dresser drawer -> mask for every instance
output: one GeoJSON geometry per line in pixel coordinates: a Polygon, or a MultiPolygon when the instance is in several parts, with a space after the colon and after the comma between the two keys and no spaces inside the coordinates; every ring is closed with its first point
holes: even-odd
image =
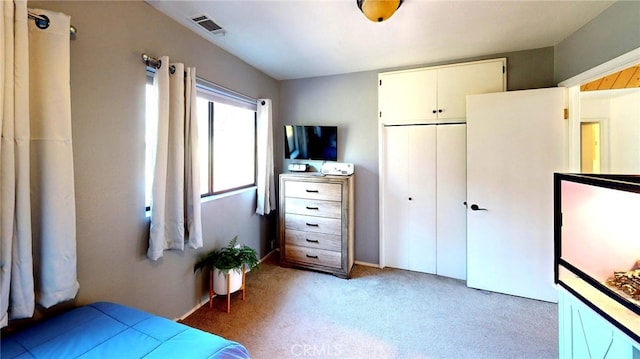
{"type": "Polygon", "coordinates": [[[285,228],[288,230],[294,230],[311,232],[322,233],[340,236],[342,233],[341,219],[318,217],[286,213],[284,217],[285,219],[285,228]]]}
{"type": "Polygon", "coordinates": [[[302,181],[287,181],[285,187],[285,197],[291,197],[326,200],[337,201],[341,201],[342,197],[341,189],[341,185],[337,183],[322,183],[302,181]]]}
{"type": "Polygon", "coordinates": [[[336,268],[341,268],[341,253],[332,251],[302,247],[292,245],[286,247],[286,251],[285,256],[287,261],[309,264],[319,265],[336,268]]]}
{"type": "Polygon", "coordinates": [[[321,249],[340,252],[342,244],[340,236],[311,232],[306,232],[294,230],[287,230],[285,234],[286,248],[290,245],[295,246],[312,248],[321,249]]]}
{"type": "Polygon", "coordinates": [[[320,200],[307,199],[288,197],[285,201],[285,211],[289,213],[313,216],[335,218],[341,218],[341,203],[336,201],[320,200]]]}

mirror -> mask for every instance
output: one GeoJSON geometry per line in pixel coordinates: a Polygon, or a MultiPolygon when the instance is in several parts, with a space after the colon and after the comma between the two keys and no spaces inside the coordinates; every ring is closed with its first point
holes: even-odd
{"type": "Polygon", "coordinates": [[[581,173],[640,173],[640,65],[635,65],[618,72],[582,85],[580,89],[580,135],[581,173]]]}

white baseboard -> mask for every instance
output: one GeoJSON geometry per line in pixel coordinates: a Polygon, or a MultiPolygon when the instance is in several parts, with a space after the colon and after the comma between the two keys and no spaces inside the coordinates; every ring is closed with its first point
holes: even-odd
{"type": "Polygon", "coordinates": [[[380,268],[379,264],[373,263],[364,262],[360,261],[356,261],[353,263],[360,265],[371,267],[380,268]]]}
{"type": "Polygon", "coordinates": [[[208,302],[209,300],[208,294],[207,294],[201,299],[200,303],[195,306],[190,310],[188,312],[177,318],[174,318],[174,321],[179,321],[184,319],[195,312],[197,310],[202,306],[208,302]]]}
{"type": "Polygon", "coordinates": [[[260,263],[264,261],[265,259],[271,255],[276,252],[279,252],[279,248],[274,248],[263,257],[260,259],[260,263]]]}

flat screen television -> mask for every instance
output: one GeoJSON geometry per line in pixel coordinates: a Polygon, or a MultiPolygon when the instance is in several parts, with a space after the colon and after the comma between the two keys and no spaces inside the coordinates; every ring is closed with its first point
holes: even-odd
{"type": "Polygon", "coordinates": [[[320,126],[298,125],[284,125],[285,137],[285,159],[311,160],[337,161],[337,126],[320,126]]]}

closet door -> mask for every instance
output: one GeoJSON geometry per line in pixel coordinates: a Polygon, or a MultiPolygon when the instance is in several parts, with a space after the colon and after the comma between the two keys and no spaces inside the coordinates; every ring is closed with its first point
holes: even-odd
{"type": "Polygon", "coordinates": [[[505,77],[503,69],[505,65],[504,60],[495,60],[497,61],[484,62],[459,66],[444,67],[438,70],[438,109],[439,111],[438,118],[442,120],[449,119],[459,120],[466,118],[466,96],[472,94],[481,94],[505,91],[505,77]]]}
{"type": "Polygon", "coordinates": [[[436,167],[437,209],[437,274],[462,280],[466,279],[466,207],[464,203],[466,199],[466,124],[461,124],[437,125],[436,147],[437,161],[436,167]]]}
{"type": "Polygon", "coordinates": [[[432,69],[427,70],[421,69],[385,73],[379,74],[379,86],[378,97],[380,121],[384,124],[409,124],[423,122],[434,119],[438,116],[433,111],[437,106],[436,81],[437,75],[437,71],[432,69]]]}
{"type": "Polygon", "coordinates": [[[383,180],[384,190],[381,214],[383,222],[384,264],[392,267],[430,273],[436,273],[436,263],[435,168],[435,141],[436,125],[417,125],[413,126],[384,126],[383,159],[384,163],[383,180]]]}
{"type": "Polygon", "coordinates": [[[408,208],[407,201],[409,169],[409,160],[407,156],[409,147],[408,134],[404,126],[384,126],[383,131],[383,163],[382,180],[384,187],[381,206],[381,218],[384,222],[381,227],[384,240],[384,264],[395,268],[408,269],[409,238],[408,221],[408,208]]]}
{"type": "Polygon", "coordinates": [[[435,151],[436,145],[436,125],[419,125],[417,126],[406,126],[405,129],[408,133],[409,154],[408,152],[409,168],[407,202],[408,206],[409,250],[409,270],[436,274],[436,155],[435,151]]]}

